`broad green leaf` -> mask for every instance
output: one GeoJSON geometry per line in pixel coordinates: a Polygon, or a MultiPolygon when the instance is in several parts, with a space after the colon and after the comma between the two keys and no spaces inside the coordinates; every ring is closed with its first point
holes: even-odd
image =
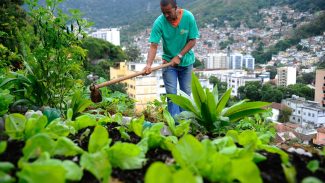
{"type": "Polygon", "coordinates": [[[307,177],[303,179],[302,182],[303,183],[324,183],[322,181],[315,177],[307,177]]]}
{"type": "Polygon", "coordinates": [[[250,130],[246,130],[242,132],[241,132],[238,137],[238,143],[243,146],[245,147],[248,146],[253,147],[253,149],[254,151],[256,147],[259,142],[258,137],[255,131],[250,130]]]}
{"type": "Polygon", "coordinates": [[[253,162],[258,163],[266,160],[267,158],[263,155],[259,153],[256,152],[254,153],[253,162]]]}
{"type": "Polygon", "coordinates": [[[51,165],[51,164],[34,163],[30,164],[29,163],[25,163],[21,171],[17,173],[18,176],[21,182],[40,183],[40,182],[53,183],[65,183],[66,175],[66,171],[63,166],[61,166],[58,164],[51,165]]]}
{"type": "Polygon", "coordinates": [[[262,113],[266,111],[263,109],[247,109],[249,110],[245,110],[234,113],[226,117],[229,117],[230,122],[234,122],[239,121],[239,120],[248,116],[255,115],[253,114],[262,113]]]}
{"type": "Polygon", "coordinates": [[[242,183],[253,183],[251,182],[257,183],[261,183],[263,182],[261,176],[260,177],[260,172],[258,168],[255,163],[250,160],[246,159],[233,159],[232,162],[231,176],[232,180],[238,180],[242,183]]]}
{"type": "Polygon", "coordinates": [[[137,119],[132,119],[129,126],[131,131],[133,131],[137,136],[142,137],[144,122],[145,122],[144,120],[144,116],[140,116],[142,117],[137,119]]]}
{"type": "Polygon", "coordinates": [[[219,100],[219,96],[218,87],[216,84],[212,91],[213,97],[214,95],[215,103],[216,104],[217,104],[219,100]]]}
{"type": "Polygon", "coordinates": [[[57,141],[54,150],[53,155],[70,156],[74,156],[83,153],[83,150],[74,143],[73,142],[73,141],[68,138],[64,137],[60,137],[57,141]]]}
{"type": "Polygon", "coordinates": [[[1,155],[4,151],[5,153],[5,151],[7,147],[7,142],[5,141],[0,141],[0,153],[1,155]]]}
{"type": "Polygon", "coordinates": [[[76,118],[74,126],[77,131],[79,131],[79,130],[87,127],[94,126],[98,123],[97,122],[95,118],[89,115],[82,115],[76,118]]]}
{"type": "Polygon", "coordinates": [[[170,131],[171,131],[174,136],[176,132],[175,120],[174,119],[166,109],[164,109],[163,112],[163,116],[166,121],[170,131]]]}
{"type": "Polygon", "coordinates": [[[99,151],[105,147],[108,147],[110,142],[109,136],[108,132],[106,128],[102,126],[96,126],[92,134],[91,134],[88,146],[88,150],[91,154],[92,153],[99,151]]]}
{"type": "Polygon", "coordinates": [[[172,150],[172,154],[176,162],[182,167],[187,168],[196,173],[198,173],[197,164],[202,160],[204,153],[204,148],[202,144],[194,137],[190,135],[184,135],[179,141],[172,150]]]}
{"type": "Polygon", "coordinates": [[[265,107],[271,104],[267,102],[244,102],[239,105],[234,105],[230,107],[225,111],[223,111],[223,116],[230,116],[236,113],[243,111],[247,111],[251,109],[262,109],[260,108],[265,107]]]}
{"type": "Polygon", "coordinates": [[[145,175],[145,183],[172,183],[173,181],[172,177],[172,173],[169,167],[163,163],[161,162],[155,162],[149,167],[145,175]]]}
{"type": "Polygon", "coordinates": [[[64,121],[63,121],[59,118],[58,118],[54,120],[47,126],[46,125],[45,132],[48,133],[51,137],[56,138],[63,136],[61,137],[66,137],[68,136],[70,132],[70,128],[73,129],[73,128],[66,125],[64,121]]]}
{"type": "Polygon", "coordinates": [[[197,183],[196,177],[194,176],[190,170],[186,169],[180,169],[182,170],[178,170],[176,173],[175,172],[172,176],[173,183],[185,183],[183,182],[190,183],[197,183]]]}
{"type": "Polygon", "coordinates": [[[167,94],[167,97],[170,98],[171,101],[176,104],[182,108],[187,111],[193,112],[197,117],[200,117],[199,111],[196,109],[190,100],[182,96],[180,96],[173,94],[167,94]]]}
{"type": "Polygon", "coordinates": [[[210,122],[215,122],[217,118],[216,108],[216,104],[215,99],[212,93],[207,89],[206,88],[207,104],[210,117],[211,115],[211,119],[212,121],[210,122]]]}
{"type": "Polygon", "coordinates": [[[73,109],[71,108],[69,108],[67,112],[67,120],[70,120],[71,122],[73,115],[73,109]]]}
{"type": "Polygon", "coordinates": [[[231,94],[232,88],[229,88],[222,96],[218,102],[216,108],[216,112],[218,115],[221,114],[222,111],[225,107],[229,99],[231,94]]]}
{"type": "Polygon", "coordinates": [[[308,161],[307,168],[313,173],[314,173],[318,170],[320,166],[319,165],[319,161],[317,160],[313,160],[309,162],[308,161]]]}
{"type": "Polygon", "coordinates": [[[149,149],[157,147],[159,147],[164,140],[164,136],[161,135],[161,130],[164,126],[164,124],[162,123],[154,123],[150,128],[146,128],[144,129],[142,138],[148,138],[148,147],[149,149]]]}
{"type": "Polygon", "coordinates": [[[80,181],[83,175],[83,170],[75,163],[71,161],[66,160],[62,162],[62,165],[65,169],[67,173],[66,175],[66,179],[73,181],[80,181]]]}
{"type": "Polygon", "coordinates": [[[134,144],[117,142],[116,144],[115,144],[110,148],[108,150],[109,159],[113,167],[118,167],[122,169],[138,169],[142,168],[146,161],[145,156],[140,147],[134,144]]]}
{"type": "Polygon", "coordinates": [[[39,133],[43,132],[47,123],[47,119],[46,116],[35,116],[34,114],[34,116],[28,119],[26,123],[25,130],[25,139],[27,139],[38,133],[39,133]]]}
{"type": "Polygon", "coordinates": [[[47,152],[50,154],[52,154],[56,144],[54,140],[50,138],[48,134],[42,133],[38,133],[40,134],[37,134],[27,140],[25,145],[23,149],[24,159],[27,160],[31,158],[35,158],[40,156],[42,152],[47,152]]]}
{"type": "Polygon", "coordinates": [[[199,110],[201,110],[201,106],[206,100],[206,96],[204,91],[198,79],[195,75],[193,71],[192,76],[192,85],[191,83],[192,91],[192,95],[196,104],[196,106],[197,106],[199,110]]]}
{"type": "Polygon", "coordinates": [[[88,153],[87,152],[82,154],[80,161],[80,165],[85,169],[92,173],[96,178],[102,182],[109,182],[109,180],[112,170],[112,168],[108,158],[108,155],[106,151],[99,151],[97,152],[92,154],[88,153]]]}
{"type": "Polygon", "coordinates": [[[206,167],[205,169],[201,169],[201,172],[200,172],[203,177],[205,177],[212,182],[227,182],[228,177],[230,177],[232,167],[231,160],[228,156],[217,153],[215,153],[208,155],[210,156],[209,158],[207,163],[206,161],[206,167]]]}
{"type": "Polygon", "coordinates": [[[283,171],[285,175],[286,179],[288,183],[296,183],[297,181],[296,182],[296,177],[297,173],[295,167],[291,165],[288,163],[286,164],[282,163],[281,166],[282,164],[283,171]]]}
{"type": "Polygon", "coordinates": [[[24,138],[24,131],[26,124],[27,121],[25,116],[21,115],[23,114],[14,113],[14,114],[7,115],[9,116],[5,119],[5,130],[6,134],[11,138],[9,139],[15,139],[20,140],[24,138]]]}
{"type": "Polygon", "coordinates": [[[1,172],[6,172],[7,173],[11,170],[15,168],[14,164],[13,164],[9,162],[0,162],[0,172],[3,171],[1,172]]]}
{"type": "Polygon", "coordinates": [[[180,136],[185,135],[189,132],[190,128],[190,126],[191,122],[189,121],[186,121],[182,122],[178,125],[176,126],[175,135],[175,136],[180,137],[180,136]]]}

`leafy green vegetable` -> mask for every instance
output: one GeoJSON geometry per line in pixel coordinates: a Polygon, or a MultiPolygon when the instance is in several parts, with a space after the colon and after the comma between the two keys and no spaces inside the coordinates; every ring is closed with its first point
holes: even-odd
{"type": "Polygon", "coordinates": [[[7,113],[9,106],[13,101],[14,97],[10,94],[10,91],[6,89],[4,90],[0,89],[0,102],[1,100],[0,107],[0,116],[5,115],[3,114],[7,113]]]}
{"type": "Polygon", "coordinates": [[[0,153],[1,155],[4,151],[5,153],[5,151],[7,147],[7,142],[5,141],[0,141],[0,153]]]}
{"type": "Polygon", "coordinates": [[[80,162],[80,165],[85,169],[92,173],[96,178],[102,182],[109,182],[109,180],[112,170],[111,164],[110,164],[107,152],[103,150],[93,153],[86,153],[82,154],[80,162]]]}
{"type": "Polygon", "coordinates": [[[122,169],[137,169],[142,168],[146,161],[144,153],[140,147],[134,144],[117,142],[110,148],[108,150],[109,159],[113,167],[118,167],[122,169]]]}
{"type": "Polygon", "coordinates": [[[108,136],[109,136],[107,129],[101,126],[96,126],[92,134],[91,134],[88,146],[88,150],[91,154],[92,153],[99,151],[105,147],[108,147],[111,141],[108,136]]]}
{"type": "Polygon", "coordinates": [[[173,102],[194,115],[199,124],[203,126],[207,131],[213,132],[222,130],[223,127],[229,125],[229,122],[236,122],[248,116],[254,115],[254,114],[266,111],[262,108],[269,105],[269,103],[263,102],[248,102],[245,100],[241,101],[230,107],[226,108],[231,92],[231,88],[226,91],[218,101],[218,93],[216,88],[211,92],[207,89],[204,90],[195,74],[193,72],[192,77],[192,93],[194,101],[186,93],[179,91],[179,95],[171,94],[167,95],[173,102]]]}
{"type": "Polygon", "coordinates": [[[320,164],[318,160],[313,160],[309,162],[308,161],[307,168],[313,173],[314,173],[320,168],[319,164],[320,164]]]}

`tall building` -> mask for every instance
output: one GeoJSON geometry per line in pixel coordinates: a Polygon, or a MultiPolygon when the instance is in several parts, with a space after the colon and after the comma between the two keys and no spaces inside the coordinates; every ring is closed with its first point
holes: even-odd
{"type": "Polygon", "coordinates": [[[213,54],[208,54],[208,56],[206,64],[206,68],[209,69],[227,69],[228,67],[227,59],[227,55],[224,53],[211,53],[213,54]]]}
{"type": "Polygon", "coordinates": [[[294,67],[282,67],[277,69],[277,86],[281,86],[285,87],[291,84],[296,84],[296,68],[294,67]]]}
{"type": "Polygon", "coordinates": [[[117,46],[120,46],[120,33],[119,29],[115,28],[109,28],[111,29],[106,28],[104,29],[99,29],[96,31],[89,34],[89,36],[105,40],[117,46]]]}
{"type": "Polygon", "coordinates": [[[250,55],[244,55],[243,58],[243,68],[246,68],[250,70],[254,70],[255,66],[255,58],[250,55]]]}
{"type": "Polygon", "coordinates": [[[243,67],[243,55],[239,53],[232,53],[234,54],[230,54],[230,58],[229,69],[242,69],[243,67]]]}
{"type": "Polygon", "coordinates": [[[325,69],[319,69],[321,70],[316,70],[315,87],[315,101],[321,104],[322,107],[325,107],[325,69]]]}

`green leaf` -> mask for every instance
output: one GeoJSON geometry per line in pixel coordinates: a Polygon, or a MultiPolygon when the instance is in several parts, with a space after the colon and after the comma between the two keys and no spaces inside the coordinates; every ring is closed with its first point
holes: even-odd
{"type": "Polygon", "coordinates": [[[226,117],[229,117],[230,122],[234,122],[239,121],[239,120],[244,118],[258,113],[262,113],[266,111],[263,109],[247,109],[249,110],[245,110],[238,112],[234,113],[226,117]]]}
{"type": "Polygon", "coordinates": [[[244,102],[238,105],[234,105],[228,108],[227,110],[223,111],[223,116],[230,116],[236,113],[243,111],[247,111],[251,109],[262,109],[260,108],[265,107],[271,104],[267,102],[244,102]]]}
{"type": "Polygon", "coordinates": [[[5,129],[6,133],[11,139],[15,139],[20,140],[24,138],[24,131],[27,120],[26,119],[22,114],[14,113],[16,114],[10,114],[5,120],[5,129]]]}
{"type": "Polygon", "coordinates": [[[46,116],[39,116],[33,115],[32,117],[27,120],[25,128],[25,139],[27,139],[38,133],[39,133],[43,132],[47,123],[47,119],[46,116]]]}
{"type": "Polygon", "coordinates": [[[176,130],[175,121],[168,111],[165,109],[163,111],[163,116],[166,121],[170,131],[173,133],[171,134],[175,134],[176,130]]]}
{"type": "Polygon", "coordinates": [[[111,164],[110,164],[107,152],[102,150],[92,154],[88,153],[83,153],[80,160],[80,165],[85,169],[92,173],[96,178],[102,182],[109,182],[109,180],[112,170],[111,164]]]}
{"type": "Polygon", "coordinates": [[[66,160],[62,162],[62,165],[65,169],[67,173],[66,175],[66,179],[73,181],[80,181],[82,178],[83,174],[83,170],[75,163],[71,161],[67,160],[66,160]]]}
{"type": "Polygon", "coordinates": [[[192,171],[196,173],[198,173],[197,164],[199,164],[203,157],[204,153],[204,149],[202,144],[194,137],[190,135],[184,135],[174,147],[172,150],[172,154],[175,160],[181,167],[190,169],[192,171]]]}
{"type": "Polygon", "coordinates": [[[289,155],[284,151],[275,146],[268,145],[264,144],[260,144],[258,147],[258,148],[266,151],[271,153],[275,153],[279,154],[282,161],[282,163],[287,164],[289,163],[289,155]]]}
{"type": "Polygon", "coordinates": [[[296,175],[297,173],[295,167],[291,165],[288,163],[286,164],[282,163],[281,166],[282,164],[283,171],[285,175],[286,179],[288,183],[294,183],[298,182],[296,180],[296,175]]]}
{"type": "Polygon", "coordinates": [[[1,172],[6,172],[7,173],[11,170],[15,168],[14,164],[13,164],[9,162],[0,162],[0,172],[3,171],[1,172]]]}
{"type": "Polygon", "coordinates": [[[322,181],[315,177],[307,177],[303,179],[302,182],[303,183],[324,183],[322,181]]]}
{"type": "Polygon", "coordinates": [[[48,164],[50,163],[44,164],[40,163],[36,163],[28,164],[30,163],[25,163],[21,171],[17,173],[18,176],[20,180],[20,182],[27,182],[36,183],[40,182],[55,183],[65,183],[66,171],[63,167],[58,164],[48,164]]]}
{"type": "Polygon", "coordinates": [[[192,85],[191,83],[192,91],[192,95],[196,104],[196,106],[197,106],[199,110],[201,110],[201,106],[206,100],[206,96],[202,87],[198,79],[195,75],[193,71],[192,76],[192,85]]]}
{"type": "Polygon", "coordinates": [[[217,120],[216,105],[215,99],[213,94],[207,89],[206,88],[207,103],[209,114],[211,117],[210,116],[211,120],[211,123],[215,122],[217,120]]]}
{"type": "Polygon", "coordinates": [[[186,169],[183,169],[179,170],[175,173],[172,175],[173,183],[185,183],[183,182],[190,183],[195,183],[197,182],[196,178],[192,173],[190,170],[186,169]]]}
{"type": "Polygon", "coordinates": [[[193,112],[198,118],[200,117],[200,113],[199,112],[194,106],[190,100],[182,96],[174,95],[176,94],[167,94],[167,97],[170,98],[171,101],[176,104],[182,108],[187,111],[193,112]]]}
{"type": "Polygon", "coordinates": [[[122,169],[138,169],[142,168],[146,161],[145,156],[140,147],[134,144],[117,142],[108,150],[109,159],[113,167],[118,167],[122,169]]]}
{"type": "Polygon", "coordinates": [[[216,108],[216,112],[219,116],[221,113],[221,112],[225,107],[229,99],[231,94],[232,88],[229,88],[222,96],[218,102],[216,108]]]}
{"type": "Polygon", "coordinates": [[[144,122],[145,122],[144,120],[144,116],[140,116],[142,117],[137,119],[132,119],[129,126],[131,131],[133,131],[137,136],[142,137],[144,122]]]}
{"type": "Polygon", "coordinates": [[[53,155],[71,156],[74,156],[83,153],[83,150],[74,143],[73,142],[73,141],[68,138],[64,137],[60,137],[57,141],[54,150],[53,155]]]}
{"type": "Polygon", "coordinates": [[[214,97],[215,101],[215,104],[217,104],[219,100],[218,86],[216,84],[215,87],[213,89],[212,93],[214,97]]]}
{"type": "Polygon", "coordinates": [[[319,168],[319,164],[320,164],[318,160],[313,160],[309,162],[308,161],[307,168],[313,173],[315,173],[319,168]]]}
{"type": "Polygon", "coordinates": [[[77,117],[74,124],[75,129],[78,131],[81,129],[92,126],[95,126],[97,123],[96,119],[93,117],[89,115],[82,115],[78,117],[77,117]]]}
{"type": "Polygon", "coordinates": [[[88,146],[88,150],[91,154],[92,153],[99,151],[105,147],[108,147],[110,142],[109,135],[107,129],[102,126],[96,126],[92,134],[91,134],[88,146]]]}
{"type": "Polygon", "coordinates": [[[70,128],[73,128],[68,126],[67,126],[64,121],[63,121],[59,118],[58,118],[54,120],[45,128],[45,132],[49,134],[51,137],[55,138],[62,137],[66,137],[68,136],[70,132],[70,128]]]}
{"type": "Polygon", "coordinates": [[[161,162],[155,162],[149,167],[145,175],[145,183],[172,183],[172,173],[169,167],[163,163],[161,162]]]}
{"type": "Polygon", "coordinates": [[[233,159],[232,162],[232,171],[231,176],[232,180],[238,180],[242,183],[253,183],[251,182],[258,183],[262,183],[262,179],[260,175],[260,172],[258,168],[255,163],[250,160],[246,159],[233,159]]]}
{"type": "Polygon", "coordinates": [[[5,151],[7,147],[7,142],[5,141],[0,141],[0,153],[1,155],[4,151],[5,153],[5,151]]]}
{"type": "Polygon", "coordinates": [[[28,160],[31,158],[35,158],[40,156],[42,152],[49,152],[51,155],[55,147],[55,141],[49,137],[49,135],[44,133],[40,133],[38,134],[37,134],[27,140],[25,145],[23,149],[24,159],[24,160],[28,160]]]}

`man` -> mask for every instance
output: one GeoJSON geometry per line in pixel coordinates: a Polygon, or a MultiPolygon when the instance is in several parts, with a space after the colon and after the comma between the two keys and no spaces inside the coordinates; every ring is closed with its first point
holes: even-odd
{"type": "MultiPolygon", "coordinates": [[[[178,80],[180,89],[189,95],[191,94],[191,74],[195,60],[195,57],[192,49],[196,43],[196,40],[199,36],[197,25],[193,14],[187,10],[179,8],[177,6],[176,0],[161,0],[160,5],[162,13],[154,22],[149,41],[151,42],[148,54],[146,67],[144,69],[146,74],[151,74],[151,66],[156,55],[158,44],[161,38],[163,42],[163,63],[172,62],[172,66],[163,69],[163,79],[167,94],[177,94],[177,80],[178,80]]],[[[173,117],[181,112],[180,107],[173,103],[168,98],[168,110],[173,117]]]]}

